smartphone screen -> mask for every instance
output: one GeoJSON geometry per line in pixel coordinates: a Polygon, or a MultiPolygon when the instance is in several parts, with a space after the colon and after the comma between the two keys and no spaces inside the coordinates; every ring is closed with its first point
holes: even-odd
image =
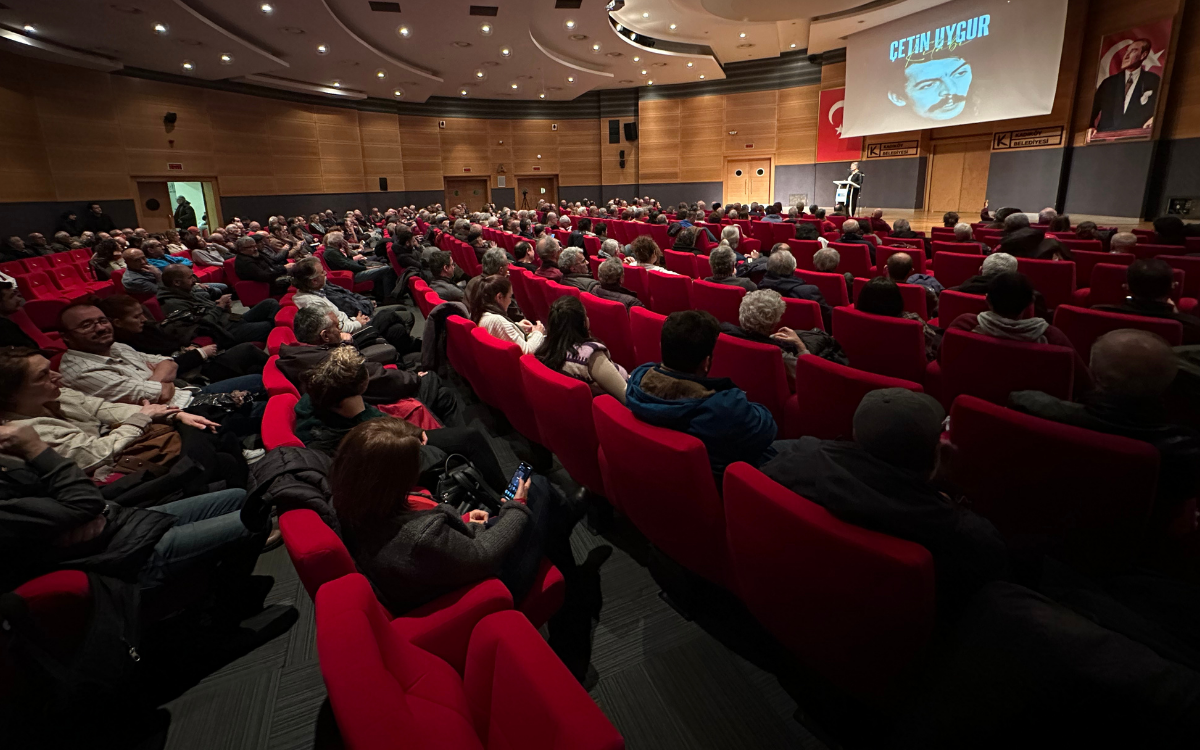
{"type": "Polygon", "coordinates": [[[513,500],[515,497],[521,483],[531,476],[533,470],[529,464],[522,462],[517,469],[504,493],[505,500],[513,500]]]}

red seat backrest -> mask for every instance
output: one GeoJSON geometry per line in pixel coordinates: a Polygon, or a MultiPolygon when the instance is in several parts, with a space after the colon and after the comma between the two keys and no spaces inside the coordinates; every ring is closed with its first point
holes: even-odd
{"type": "Polygon", "coordinates": [[[1155,257],[1159,255],[1170,254],[1177,254],[1184,248],[1178,247],[1180,246],[1145,243],[1139,241],[1132,249],[1134,254],[1140,259],[1155,257]]]}
{"type": "Polygon", "coordinates": [[[920,383],[879,375],[839,364],[817,356],[801,356],[797,361],[795,382],[797,395],[787,417],[787,437],[813,436],[821,439],[838,440],[853,440],[853,417],[863,396],[870,391],[885,388],[903,388],[917,392],[924,391],[920,383]]]}
{"type": "Polygon", "coordinates": [[[630,326],[630,316],[622,303],[603,299],[591,294],[583,294],[580,298],[583,303],[588,316],[590,330],[593,336],[605,344],[608,348],[613,361],[630,371],[640,363],[635,352],[630,326]]]}
{"type": "Polygon", "coordinates": [[[833,273],[813,271],[801,271],[797,269],[795,274],[806,283],[817,286],[828,304],[834,307],[850,305],[849,293],[847,290],[845,277],[840,273],[833,273]]]}
{"type": "Polygon", "coordinates": [[[550,292],[547,288],[550,282],[547,278],[532,274],[525,277],[525,289],[531,307],[526,313],[526,317],[534,321],[546,321],[548,317],[549,305],[548,297],[550,292]]]}
{"type": "Polygon", "coordinates": [[[541,286],[541,288],[546,298],[547,317],[542,320],[548,320],[550,306],[560,297],[567,296],[580,297],[581,291],[576,287],[562,284],[546,279],[541,286]]]}
{"type": "Polygon", "coordinates": [[[665,267],[669,270],[685,276],[695,278],[696,276],[694,257],[694,253],[669,250],[664,250],[665,260],[665,267]]]}
{"type": "Polygon", "coordinates": [[[648,307],[651,303],[651,298],[649,288],[648,271],[643,267],[625,265],[624,270],[623,285],[636,293],[639,299],[648,307]]]}
{"type": "MultiPolygon", "coordinates": [[[[927,320],[928,316],[926,286],[912,284],[897,284],[903,299],[903,308],[905,312],[914,312],[921,316],[922,320],[927,320]]],[[[853,290],[855,299],[870,280],[856,277],[853,281],[853,290]]]]}
{"type": "Polygon", "coordinates": [[[592,411],[592,390],[586,383],[550,369],[532,355],[523,355],[520,364],[524,387],[528,394],[539,394],[531,402],[543,444],[557,456],[573,479],[602,497],[605,493],[598,461],[598,447],[592,411]]]}
{"type": "Polygon", "coordinates": [[[710,278],[712,274],[709,256],[705,254],[698,254],[693,257],[693,262],[695,270],[695,278],[700,279],[710,278]]]}
{"type": "MultiPolygon", "coordinates": [[[[1093,267],[1087,302],[1089,306],[1104,304],[1109,305],[1118,305],[1123,302],[1128,293],[1124,287],[1128,272],[1128,267],[1124,265],[1101,263],[1093,267]]],[[[1172,291],[1171,296],[1177,303],[1180,298],[1180,294],[1185,282],[1185,271],[1176,268],[1173,275],[1177,285],[1172,291]]]]}
{"type": "Polygon", "coordinates": [[[1134,557],[1155,495],[1159,461],[1158,452],[1147,442],[1100,433],[1023,414],[971,396],[960,396],[951,408],[950,439],[959,449],[955,460],[962,477],[961,489],[971,498],[972,509],[988,518],[1013,543],[1045,542],[1047,537],[1061,540],[1069,561],[1089,568],[1120,569],[1134,557]],[[999,457],[1015,449],[1030,459],[1021,461],[1019,472],[999,457]]]}
{"type": "Polygon", "coordinates": [[[665,251],[672,243],[668,233],[668,225],[653,224],[655,225],[649,225],[649,234],[661,250],[665,251]]]}
{"type": "Polygon", "coordinates": [[[525,391],[519,365],[521,350],[514,342],[498,339],[480,327],[475,327],[471,332],[474,342],[475,364],[479,373],[484,374],[489,382],[487,389],[491,398],[487,403],[501,410],[516,429],[532,442],[541,442],[536,418],[525,391]]]}
{"type": "Polygon", "coordinates": [[[486,379],[479,377],[473,358],[473,347],[471,331],[476,326],[473,322],[459,315],[450,315],[445,318],[446,328],[446,351],[451,367],[475,389],[478,395],[486,401],[483,392],[486,387],[486,379]]]}
{"type": "Polygon", "coordinates": [[[1096,252],[1085,250],[1072,250],[1072,259],[1076,266],[1076,284],[1079,289],[1090,287],[1093,268],[1099,263],[1129,266],[1137,257],[1130,253],[1118,253],[1096,252]]]}
{"type": "Polygon", "coordinates": [[[285,546],[300,579],[310,597],[315,600],[318,591],[323,584],[349,574],[357,572],[354,563],[342,541],[314,510],[297,509],[285,512],[279,518],[279,525],[285,546]]]}
{"type": "Polygon", "coordinates": [[[656,312],[666,315],[677,311],[692,309],[690,293],[692,281],[688,276],[668,274],[648,270],[647,275],[652,309],[656,312]]]}
{"type": "Polygon", "coordinates": [[[809,667],[851,693],[876,697],[884,695],[900,672],[917,658],[932,633],[935,616],[935,576],[932,555],[921,545],[842,522],[823,508],[780,485],[741,461],[729,467],[724,476],[726,524],[735,589],[752,614],[809,667]]]}
{"type": "Polygon", "coordinates": [[[696,309],[706,310],[714,315],[720,321],[739,326],[739,310],[742,298],[746,295],[746,290],[737,286],[701,281],[694,281],[691,288],[691,300],[696,309]]]}
{"type": "Polygon", "coordinates": [[[281,346],[298,343],[293,329],[290,325],[284,326],[277,325],[269,334],[267,340],[267,349],[269,354],[273,356],[277,355],[281,346]]]}
{"type": "Polygon", "coordinates": [[[781,350],[773,345],[744,340],[720,333],[714,352],[709,377],[728,377],[744,391],[751,402],[762,404],[770,410],[777,424],[782,424],[784,420],[784,406],[790,394],[787,377],[781,350]]]}
{"type": "Polygon", "coordinates": [[[983,254],[982,248],[977,242],[963,243],[946,240],[935,240],[932,241],[932,257],[936,266],[939,253],[947,253],[981,255],[983,254]]]}
{"type": "Polygon", "coordinates": [[[895,252],[904,252],[912,258],[913,262],[913,274],[926,274],[926,258],[924,252],[909,252],[903,249],[889,248],[882,248],[876,252],[877,264],[877,275],[883,276],[887,274],[887,262],[895,252]]]}
{"type": "Polygon", "coordinates": [[[661,361],[661,336],[662,328],[667,316],[654,312],[642,307],[635,307],[629,308],[629,320],[631,336],[638,364],[661,361]]]}
{"type": "MultiPolygon", "coordinates": [[[[1183,297],[1200,298],[1200,256],[1192,257],[1177,255],[1159,255],[1159,259],[1164,261],[1176,269],[1182,270],[1185,274],[1180,295],[1183,297]]],[[[1195,252],[1200,253],[1200,249],[1195,252]]]]}
{"type": "Polygon", "coordinates": [[[1070,304],[1075,287],[1075,267],[1072,261],[1038,260],[1018,257],[1018,272],[1026,275],[1036,291],[1042,293],[1048,308],[1052,309],[1061,304],[1070,304]]]}
{"type": "Polygon", "coordinates": [[[728,581],[729,571],[723,507],[713,476],[706,448],[700,440],[684,433],[643,423],[615,399],[606,395],[593,400],[594,421],[602,455],[601,465],[609,500],[628,517],[643,535],[676,562],[713,582],[723,584],[728,581]]]}
{"type": "Polygon", "coordinates": [[[1125,328],[1149,331],[1160,335],[1172,346],[1179,346],[1182,342],[1182,324],[1175,320],[1095,310],[1062,304],[1055,312],[1054,323],[1071,341],[1075,349],[1086,361],[1090,359],[1090,351],[1096,339],[1108,332],[1125,328]]]}
{"type": "Polygon", "coordinates": [[[978,275],[984,259],[982,255],[942,252],[937,255],[934,261],[936,278],[947,289],[958,286],[974,276],[978,275]]]}
{"type": "Polygon", "coordinates": [[[813,257],[822,247],[821,243],[816,240],[791,239],[787,241],[792,253],[796,260],[798,269],[807,270],[815,270],[813,263],[813,257]]]}
{"type": "Polygon", "coordinates": [[[848,356],[851,366],[865,371],[920,383],[924,381],[926,363],[923,324],[919,321],[902,318],[891,318],[866,313],[847,307],[836,307],[833,311],[833,334],[848,356]]]}
{"type": "Polygon", "coordinates": [[[262,428],[262,438],[264,446],[268,451],[278,447],[304,447],[303,442],[294,434],[294,430],[296,422],[295,407],[299,400],[298,394],[290,393],[282,393],[270,397],[263,415],[262,428]]]}
{"type": "MultiPolygon", "coordinates": [[[[273,397],[278,395],[289,394],[295,396],[298,402],[300,394],[296,387],[282,372],[278,367],[278,357],[277,352],[271,355],[265,364],[262,375],[263,384],[269,395],[273,397]]],[[[287,436],[276,430],[276,436],[281,440],[287,441],[287,436]]],[[[292,413],[288,430],[290,432],[295,422],[295,417],[292,413]]],[[[266,418],[264,414],[264,431],[266,418]]],[[[283,425],[280,421],[277,426],[283,425]]]]}
{"type": "MultiPolygon", "coordinates": [[[[1081,251],[1100,253],[1104,253],[1104,243],[1100,240],[1086,240],[1075,238],[1063,238],[1059,237],[1059,242],[1071,251],[1073,256],[1076,252],[1081,251]]],[[[1084,283],[1080,281],[1081,287],[1084,283]]]]}
{"type": "Polygon", "coordinates": [[[44,272],[49,273],[52,267],[52,265],[48,257],[44,256],[37,256],[23,259],[24,266],[30,272],[44,272]]]}
{"type": "Polygon", "coordinates": [[[954,321],[959,315],[972,313],[976,314],[990,310],[987,300],[985,295],[967,294],[950,290],[944,290],[939,297],[939,315],[938,320],[940,327],[944,328],[954,321]]]}
{"type": "Polygon", "coordinates": [[[17,285],[23,297],[30,300],[43,299],[55,299],[63,296],[59,287],[52,282],[47,272],[39,271],[34,271],[16,277],[17,285]]]}
{"type": "Polygon", "coordinates": [[[285,327],[290,329],[293,326],[295,318],[300,309],[293,305],[288,305],[280,308],[275,317],[275,323],[276,327],[285,327]]]}
{"type": "Polygon", "coordinates": [[[814,329],[825,330],[820,305],[814,301],[783,297],[785,308],[780,324],[794,330],[809,330],[814,329]]]}
{"type": "Polygon", "coordinates": [[[851,243],[830,242],[828,246],[839,251],[840,257],[839,265],[836,270],[841,273],[850,272],[856,277],[871,278],[874,274],[870,252],[866,245],[851,243]]]}
{"type": "Polygon", "coordinates": [[[1065,400],[1071,400],[1074,377],[1075,352],[1072,348],[1043,344],[1005,340],[951,328],[944,335],[939,357],[942,380],[941,399],[948,408],[958,394],[967,394],[1000,404],[1006,403],[1010,392],[1022,390],[1037,390],[1065,400]]]}

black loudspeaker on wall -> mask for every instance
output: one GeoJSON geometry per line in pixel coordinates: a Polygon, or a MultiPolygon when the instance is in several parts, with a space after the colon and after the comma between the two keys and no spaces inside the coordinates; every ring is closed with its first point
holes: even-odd
{"type": "Polygon", "coordinates": [[[625,156],[625,151],[620,149],[619,154],[619,167],[624,169],[626,165],[625,156]]]}
{"type": "Polygon", "coordinates": [[[628,122],[624,124],[624,133],[626,141],[636,141],[638,138],[638,128],[636,122],[628,122]]]}
{"type": "Polygon", "coordinates": [[[386,192],[388,189],[388,181],[386,177],[379,177],[379,187],[380,191],[386,192]]]}
{"type": "Polygon", "coordinates": [[[619,144],[621,134],[620,119],[610,119],[608,122],[608,130],[609,144],[619,144]]]}

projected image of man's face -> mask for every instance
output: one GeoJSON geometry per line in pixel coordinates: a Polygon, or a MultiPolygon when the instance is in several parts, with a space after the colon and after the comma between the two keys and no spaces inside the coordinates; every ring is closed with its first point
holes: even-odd
{"type": "Polygon", "coordinates": [[[972,80],[972,69],[970,63],[959,57],[947,57],[908,65],[905,71],[904,92],[889,92],[889,98],[896,106],[911,106],[914,113],[926,119],[941,121],[957,117],[964,110],[972,80]]]}

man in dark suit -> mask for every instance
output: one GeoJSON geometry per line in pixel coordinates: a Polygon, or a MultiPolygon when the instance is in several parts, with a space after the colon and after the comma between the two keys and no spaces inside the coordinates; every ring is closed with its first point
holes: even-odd
{"type": "Polygon", "coordinates": [[[1161,81],[1159,76],[1143,69],[1142,65],[1151,51],[1151,42],[1146,39],[1137,39],[1126,47],[1122,58],[1120,71],[1105,78],[1097,89],[1094,96],[1088,136],[1089,140],[1097,132],[1139,129],[1149,126],[1154,116],[1161,81]]]}

